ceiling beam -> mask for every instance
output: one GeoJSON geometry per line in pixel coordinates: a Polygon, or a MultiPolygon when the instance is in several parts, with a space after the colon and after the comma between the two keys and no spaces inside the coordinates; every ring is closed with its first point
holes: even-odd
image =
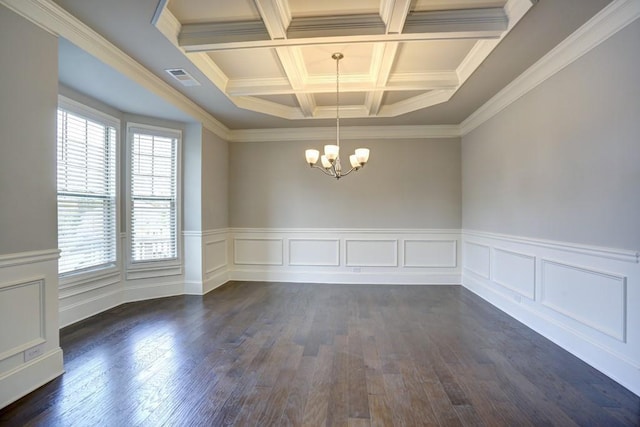
{"type": "Polygon", "coordinates": [[[272,39],[283,39],[287,37],[287,28],[289,27],[291,20],[291,14],[288,1],[284,0],[254,0],[254,2],[262,19],[268,33],[272,39]]]}
{"type": "MultiPolygon", "coordinates": [[[[340,93],[366,92],[373,91],[421,91],[439,89],[453,89],[459,87],[459,81],[455,71],[438,71],[440,72],[400,74],[392,74],[387,79],[386,85],[378,85],[378,81],[374,80],[368,76],[357,75],[357,77],[341,76],[340,93]]],[[[232,79],[226,85],[226,93],[231,96],[261,96],[302,93],[335,93],[335,75],[333,79],[309,77],[305,84],[296,89],[289,84],[289,80],[282,78],[254,79],[232,79]]]]}
{"type": "Polygon", "coordinates": [[[476,38],[476,39],[499,38],[508,27],[509,21],[503,8],[473,9],[409,13],[400,33],[396,33],[402,22],[400,11],[407,5],[404,1],[393,4],[401,4],[403,8],[392,8],[389,17],[389,24],[385,24],[378,14],[348,15],[332,17],[292,18],[285,38],[280,38],[282,22],[270,22],[277,19],[268,14],[260,21],[225,22],[194,24],[183,24],[178,38],[180,46],[187,52],[253,48],[276,47],[346,43],[398,42],[409,41],[476,38]],[[269,32],[269,28],[275,28],[272,38],[269,32]]]}
{"type": "MultiPolygon", "coordinates": [[[[305,64],[300,51],[296,48],[278,47],[275,51],[299,105],[301,113],[305,117],[311,117],[316,106],[314,96],[309,93],[300,92],[299,88],[303,87],[307,76],[305,64]]],[[[287,1],[277,0],[254,0],[260,14],[263,22],[272,40],[281,40],[287,38],[287,30],[291,22],[291,15],[287,1]]]]}
{"type": "Polygon", "coordinates": [[[382,0],[380,7],[380,15],[386,26],[386,34],[398,34],[402,33],[405,21],[411,5],[411,0],[382,0]]]}
{"type": "MultiPolygon", "coordinates": [[[[374,48],[374,53],[372,57],[371,71],[376,87],[386,87],[391,71],[395,62],[399,46],[399,42],[389,42],[391,43],[377,44],[374,48]]],[[[381,16],[386,26],[386,34],[401,34],[403,29],[412,0],[382,0],[381,5],[381,16]]],[[[384,91],[371,91],[366,93],[365,104],[370,116],[376,116],[381,106],[385,93],[384,91]]]]}
{"type": "Polygon", "coordinates": [[[500,7],[494,8],[466,9],[459,10],[441,11],[426,11],[412,12],[406,16],[402,33],[409,34],[439,32],[455,32],[460,31],[461,26],[465,25],[473,28],[478,31],[486,30],[491,31],[495,30],[504,31],[508,28],[509,21],[504,9],[500,7]]]}
{"type": "Polygon", "coordinates": [[[315,100],[311,93],[299,90],[304,87],[307,76],[306,69],[301,52],[296,47],[291,48],[277,48],[276,53],[280,61],[292,89],[292,93],[295,95],[303,115],[306,117],[311,117],[315,108],[315,100]]]}
{"type": "MultiPolygon", "coordinates": [[[[399,43],[386,43],[377,45],[374,49],[374,54],[372,60],[372,69],[371,71],[374,76],[375,87],[383,88],[387,86],[387,82],[397,54],[399,43]]],[[[365,105],[369,112],[369,116],[376,116],[382,103],[385,92],[381,90],[367,92],[365,99],[365,105]]]]}

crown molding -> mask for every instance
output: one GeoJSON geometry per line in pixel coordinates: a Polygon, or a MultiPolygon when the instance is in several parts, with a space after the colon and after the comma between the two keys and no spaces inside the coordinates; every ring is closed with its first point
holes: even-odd
{"type": "Polygon", "coordinates": [[[640,17],[640,0],[615,0],[568,37],[483,105],[460,124],[461,132],[463,136],[469,133],[496,115],[508,106],[585,54],[640,17]]]}
{"type": "MultiPolygon", "coordinates": [[[[340,127],[340,140],[348,140],[365,139],[370,140],[393,139],[456,138],[462,136],[458,125],[441,125],[433,126],[425,125],[423,126],[377,126],[355,127],[340,127]]],[[[310,127],[306,128],[285,128],[263,129],[237,130],[230,131],[230,142],[245,142],[322,141],[334,139],[336,135],[336,129],[328,127],[310,127]]]]}
{"type": "Polygon", "coordinates": [[[206,111],[146,68],[78,19],[50,0],[0,0],[1,4],[53,35],[63,37],[103,62],[109,65],[144,88],[159,96],[191,116],[217,135],[222,138],[228,138],[229,129],[206,111]]]}

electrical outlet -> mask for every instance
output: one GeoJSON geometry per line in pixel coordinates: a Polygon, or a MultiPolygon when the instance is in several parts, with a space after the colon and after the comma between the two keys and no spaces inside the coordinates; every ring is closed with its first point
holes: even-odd
{"type": "Polygon", "coordinates": [[[27,362],[36,358],[42,355],[43,353],[43,344],[41,344],[24,351],[24,362],[27,362]]]}

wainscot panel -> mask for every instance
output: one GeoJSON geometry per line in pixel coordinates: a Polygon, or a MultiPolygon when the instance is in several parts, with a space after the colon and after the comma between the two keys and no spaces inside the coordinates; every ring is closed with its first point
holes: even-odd
{"type": "Polygon", "coordinates": [[[233,243],[233,262],[229,266],[229,276],[231,280],[274,281],[318,283],[422,284],[460,284],[460,276],[458,244],[460,240],[459,230],[389,229],[239,229],[230,229],[229,238],[233,243]]]}
{"type": "Polygon", "coordinates": [[[52,250],[28,252],[0,256],[0,409],[63,373],[62,351],[59,345],[57,260],[59,256],[59,250],[52,250]]]}
{"type": "Polygon", "coordinates": [[[640,256],[638,252],[497,234],[464,229],[462,234],[465,250],[462,277],[463,285],[507,313],[543,335],[636,393],[640,395],[640,309],[640,256]]]}

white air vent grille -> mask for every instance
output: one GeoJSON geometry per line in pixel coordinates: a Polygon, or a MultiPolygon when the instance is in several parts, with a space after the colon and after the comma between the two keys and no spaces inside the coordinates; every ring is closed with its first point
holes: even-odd
{"type": "Polygon", "coordinates": [[[164,70],[175,79],[185,86],[198,86],[201,84],[196,80],[187,72],[183,69],[168,69],[164,70]]]}

